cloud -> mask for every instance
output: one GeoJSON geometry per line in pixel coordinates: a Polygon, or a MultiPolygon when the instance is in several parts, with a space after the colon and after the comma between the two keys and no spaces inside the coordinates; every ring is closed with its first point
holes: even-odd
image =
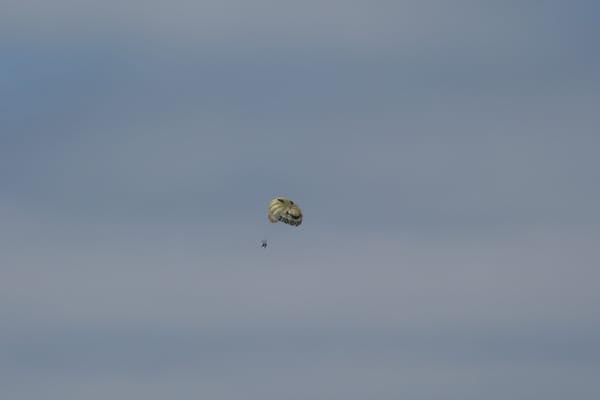
{"type": "Polygon", "coordinates": [[[598,202],[598,58],[594,7],[583,2],[535,4],[526,2],[478,5],[471,2],[251,2],[72,2],[13,2],[1,12],[0,109],[0,298],[0,385],[10,398],[159,398],[200,394],[213,398],[438,398],[536,398],[595,397],[598,359],[598,202]],[[294,198],[305,210],[305,224],[296,231],[265,222],[265,208],[270,197],[280,193],[294,198]],[[257,247],[265,234],[271,242],[267,252],[257,247]]]}

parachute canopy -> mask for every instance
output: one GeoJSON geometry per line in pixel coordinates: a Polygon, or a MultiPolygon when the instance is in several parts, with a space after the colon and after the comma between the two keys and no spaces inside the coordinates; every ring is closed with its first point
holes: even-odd
{"type": "Polygon", "coordinates": [[[284,197],[277,197],[270,201],[268,212],[268,220],[272,223],[282,222],[286,224],[298,227],[302,222],[303,217],[301,209],[291,200],[284,197]]]}

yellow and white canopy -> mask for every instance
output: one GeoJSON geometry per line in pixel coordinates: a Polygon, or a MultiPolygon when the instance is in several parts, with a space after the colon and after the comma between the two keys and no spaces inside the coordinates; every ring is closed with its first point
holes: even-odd
{"type": "Polygon", "coordinates": [[[291,200],[284,197],[277,197],[270,201],[268,212],[268,220],[272,223],[282,222],[286,224],[298,227],[302,222],[303,217],[302,212],[298,205],[291,200]]]}

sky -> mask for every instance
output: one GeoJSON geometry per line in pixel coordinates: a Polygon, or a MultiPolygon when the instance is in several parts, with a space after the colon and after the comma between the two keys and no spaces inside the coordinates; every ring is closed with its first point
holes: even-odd
{"type": "Polygon", "coordinates": [[[600,395],[600,255],[600,157],[600,53],[597,49],[599,4],[591,1],[375,1],[307,0],[300,2],[260,0],[142,1],[4,0],[0,17],[0,384],[3,400],[211,398],[216,399],[462,399],[597,399],[600,395]],[[304,209],[304,223],[298,229],[266,222],[267,203],[277,194],[291,197],[304,209]],[[259,247],[264,236],[270,241],[267,251],[259,247]]]}

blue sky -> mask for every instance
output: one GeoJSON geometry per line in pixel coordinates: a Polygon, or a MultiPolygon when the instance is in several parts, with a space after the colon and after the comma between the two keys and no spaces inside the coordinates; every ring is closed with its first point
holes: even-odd
{"type": "Polygon", "coordinates": [[[0,384],[7,399],[161,399],[165,397],[335,399],[521,399],[599,398],[600,296],[597,245],[600,235],[599,145],[600,57],[597,48],[599,6],[589,1],[506,2],[442,1],[367,2],[177,1],[76,2],[9,1],[0,16],[0,384]],[[265,213],[270,197],[281,194],[294,198],[303,208],[306,222],[297,230],[267,224],[265,213]],[[267,252],[257,247],[265,234],[271,242],[267,252]]]}

